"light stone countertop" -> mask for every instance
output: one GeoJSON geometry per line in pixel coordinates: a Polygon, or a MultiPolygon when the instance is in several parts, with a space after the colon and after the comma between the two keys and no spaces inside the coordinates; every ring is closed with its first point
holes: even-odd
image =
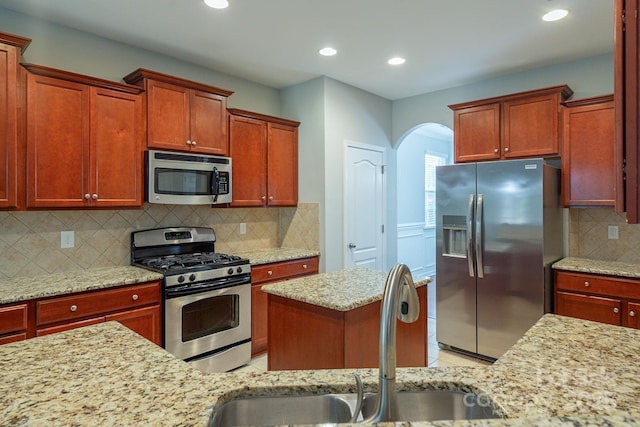
{"type": "MultiPolygon", "coordinates": [[[[382,299],[385,284],[388,273],[383,271],[360,268],[351,268],[313,275],[262,286],[261,290],[267,293],[339,311],[348,311],[382,299]]],[[[431,277],[415,282],[417,287],[426,285],[431,282],[431,277]]]]}
{"type": "Polygon", "coordinates": [[[106,289],[113,287],[140,283],[163,279],[163,274],[132,266],[111,267],[97,268],[36,276],[32,277],[21,277],[0,281],[0,304],[5,304],[41,298],[94,290],[106,289]]]}
{"type": "Polygon", "coordinates": [[[321,255],[318,251],[303,249],[280,247],[282,248],[255,249],[255,250],[234,252],[234,254],[249,259],[252,265],[257,265],[294,260],[321,255]]]}
{"type": "MultiPolygon", "coordinates": [[[[0,425],[102,425],[205,426],[213,405],[240,397],[286,394],[354,393],[353,370],[283,371],[203,374],[115,322],[101,324],[0,346],[0,425]]],[[[411,422],[416,426],[549,426],[640,425],[640,331],[559,316],[546,315],[493,366],[433,368],[399,368],[396,377],[398,390],[454,389],[486,394],[507,418],[502,419],[462,422],[411,422]]],[[[367,392],[376,391],[379,373],[373,369],[358,369],[367,392]]]]}
{"type": "Polygon", "coordinates": [[[613,261],[595,260],[583,258],[572,257],[568,257],[557,262],[552,265],[553,269],[577,272],[598,274],[634,278],[640,278],[640,265],[613,261]]]}

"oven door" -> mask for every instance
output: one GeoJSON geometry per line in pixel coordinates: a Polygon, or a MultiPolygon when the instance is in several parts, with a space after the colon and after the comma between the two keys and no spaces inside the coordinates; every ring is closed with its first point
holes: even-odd
{"type": "Polygon", "coordinates": [[[165,349],[181,359],[188,359],[221,349],[251,338],[251,283],[242,284],[195,293],[185,291],[185,295],[167,295],[165,301],[165,349]]]}

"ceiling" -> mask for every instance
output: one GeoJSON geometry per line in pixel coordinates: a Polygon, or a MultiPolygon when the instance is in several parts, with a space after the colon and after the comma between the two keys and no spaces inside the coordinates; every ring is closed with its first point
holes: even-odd
{"type": "Polygon", "coordinates": [[[107,38],[157,52],[279,89],[324,75],[391,100],[403,98],[511,73],[609,52],[613,51],[613,0],[241,0],[231,0],[229,9],[219,10],[206,7],[201,0],[0,0],[0,6],[107,38]],[[543,22],[539,16],[553,8],[570,9],[569,17],[559,22],[543,22]],[[321,57],[316,51],[328,44],[339,50],[334,57],[321,57]],[[386,62],[391,56],[403,56],[407,62],[400,66],[390,66],[386,62]]]}

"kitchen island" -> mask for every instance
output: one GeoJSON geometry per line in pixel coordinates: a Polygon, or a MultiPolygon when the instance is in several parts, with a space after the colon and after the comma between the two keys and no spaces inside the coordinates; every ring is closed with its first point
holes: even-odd
{"type": "MultiPolygon", "coordinates": [[[[305,369],[328,369],[378,367],[380,309],[387,273],[383,271],[360,268],[353,268],[304,277],[263,286],[262,291],[268,293],[268,370],[305,369]]],[[[432,280],[428,278],[417,282],[421,311],[417,321],[409,324],[397,322],[397,354],[398,366],[427,366],[427,306],[426,285],[432,280]]]]}
{"type": "MultiPolygon", "coordinates": [[[[101,425],[206,426],[213,405],[240,397],[263,395],[340,393],[355,392],[352,370],[280,371],[261,373],[235,373],[203,374],[115,322],[101,324],[0,346],[0,425],[101,425]]],[[[598,425],[640,425],[640,331],[547,314],[493,366],[437,368],[402,368],[397,371],[398,390],[457,389],[486,394],[507,418],[474,422],[465,425],[501,426],[598,425]]],[[[376,391],[378,372],[374,369],[358,369],[366,391],[376,391]]],[[[454,423],[439,421],[437,425],[446,426],[454,423]]],[[[412,425],[435,425],[421,421],[412,425]]]]}

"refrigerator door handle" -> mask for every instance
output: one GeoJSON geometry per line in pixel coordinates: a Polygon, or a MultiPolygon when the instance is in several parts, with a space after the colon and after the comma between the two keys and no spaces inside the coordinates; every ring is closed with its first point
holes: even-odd
{"type": "Polygon", "coordinates": [[[466,224],[467,230],[466,229],[467,243],[467,256],[469,275],[471,277],[475,277],[474,265],[473,246],[473,229],[474,207],[474,194],[470,194],[469,199],[468,208],[468,212],[466,224]]]}
{"type": "Polygon", "coordinates": [[[483,269],[484,269],[483,264],[482,236],[483,214],[483,194],[478,194],[477,200],[477,204],[475,230],[475,248],[477,267],[477,272],[478,278],[484,278],[483,269]]]}

